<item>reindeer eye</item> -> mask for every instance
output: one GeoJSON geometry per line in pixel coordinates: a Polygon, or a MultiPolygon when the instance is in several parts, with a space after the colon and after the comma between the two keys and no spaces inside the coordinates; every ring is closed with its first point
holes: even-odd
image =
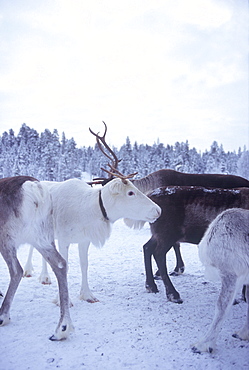
{"type": "Polygon", "coordinates": [[[128,196],[132,196],[136,194],[132,191],[129,191],[128,194],[128,196]]]}

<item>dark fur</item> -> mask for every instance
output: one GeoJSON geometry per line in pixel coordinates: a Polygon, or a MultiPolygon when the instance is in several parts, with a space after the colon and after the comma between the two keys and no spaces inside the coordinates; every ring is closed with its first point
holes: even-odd
{"type": "MultiPolygon", "coordinates": [[[[145,177],[137,180],[132,180],[133,184],[140,190],[146,194],[148,194],[155,189],[160,187],[167,186],[198,186],[218,188],[225,188],[249,187],[249,181],[241,177],[233,175],[215,174],[192,174],[182,173],[174,170],[168,169],[163,169],[152,173],[145,177]]],[[[176,265],[173,274],[178,274],[184,272],[184,263],[181,255],[180,248],[180,243],[175,243],[173,246],[176,256],[176,265]]],[[[149,255],[144,258],[149,259],[149,255]]],[[[158,271],[156,275],[159,275],[158,271]]]]}
{"type": "Polygon", "coordinates": [[[67,272],[66,262],[58,252],[53,241],[54,237],[52,213],[52,201],[48,189],[34,178],[26,176],[19,176],[0,180],[0,252],[8,267],[10,276],[10,280],[8,288],[0,308],[0,326],[8,324],[10,320],[10,308],[16,292],[23,275],[23,270],[17,257],[17,250],[18,246],[25,243],[33,245],[49,263],[56,276],[59,288],[60,302],[60,319],[54,335],[49,338],[52,340],[58,340],[65,339],[73,328],[71,322],[69,308],[67,280],[66,276],[67,272]]]}
{"type": "Polygon", "coordinates": [[[133,184],[145,193],[150,192],[157,188],[164,186],[191,186],[189,185],[198,186],[220,188],[230,188],[245,187],[249,187],[249,181],[241,177],[233,175],[215,174],[194,174],[182,173],[174,170],[168,169],[163,169],[152,173],[145,177],[141,179],[133,180],[133,184]]]}
{"type": "Polygon", "coordinates": [[[18,217],[18,210],[22,202],[22,196],[21,189],[24,182],[29,181],[39,181],[34,178],[29,176],[18,176],[14,177],[4,178],[0,179],[0,209],[1,215],[0,222],[0,226],[4,225],[8,219],[11,213],[14,212],[15,216],[18,217]]]}
{"type": "Polygon", "coordinates": [[[144,245],[145,265],[146,271],[146,287],[151,292],[158,292],[157,287],[154,281],[151,264],[151,254],[155,259],[165,286],[168,299],[174,302],[182,303],[179,293],[175,289],[167,273],[166,260],[166,254],[174,243],[179,242],[186,242],[198,244],[211,221],[220,213],[227,208],[232,208],[236,207],[249,209],[249,188],[231,189],[217,189],[189,186],[183,187],[178,186],[174,187],[166,187],[157,189],[148,196],[162,208],[162,215],[157,221],[150,225],[152,236],[150,240],[144,245]]]}

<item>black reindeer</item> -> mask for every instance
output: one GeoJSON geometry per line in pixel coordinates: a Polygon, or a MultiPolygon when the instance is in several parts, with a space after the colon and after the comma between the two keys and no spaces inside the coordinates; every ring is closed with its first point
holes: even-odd
{"type": "Polygon", "coordinates": [[[231,208],[240,208],[249,209],[249,188],[227,189],[215,188],[208,188],[193,186],[170,186],[157,189],[148,195],[150,199],[159,205],[162,209],[162,213],[158,220],[150,225],[152,236],[148,242],[144,245],[144,251],[146,275],[146,287],[149,292],[158,292],[152,272],[151,257],[153,255],[156,261],[158,268],[166,289],[167,298],[171,301],[177,303],[182,303],[180,296],[174,287],[167,273],[166,260],[166,254],[176,242],[186,242],[198,244],[203,236],[208,226],[217,215],[226,209],[231,208]]]}
{"type": "MultiPolygon", "coordinates": [[[[147,195],[157,188],[165,186],[197,186],[217,188],[223,188],[225,189],[243,187],[249,187],[249,181],[241,177],[233,175],[215,174],[194,174],[182,173],[174,170],[168,169],[163,169],[152,173],[145,177],[144,178],[132,180],[133,184],[140,190],[147,195]]],[[[181,255],[180,248],[180,243],[179,242],[172,244],[176,255],[176,265],[174,271],[171,275],[177,275],[184,272],[184,263],[181,255]]],[[[145,250],[145,258],[147,261],[149,257],[150,259],[150,254],[145,250]]],[[[157,276],[160,274],[157,272],[157,276]]]]}

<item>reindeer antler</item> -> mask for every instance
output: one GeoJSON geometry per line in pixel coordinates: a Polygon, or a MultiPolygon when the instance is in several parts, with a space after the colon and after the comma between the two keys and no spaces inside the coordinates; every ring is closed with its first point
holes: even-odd
{"type": "Polygon", "coordinates": [[[113,177],[115,177],[120,178],[124,183],[125,181],[125,180],[129,179],[135,176],[138,172],[137,172],[127,175],[126,176],[121,173],[116,169],[114,168],[112,168],[112,166],[108,164],[109,166],[113,171],[113,172],[103,168],[100,169],[106,172],[113,177]]]}
{"type": "Polygon", "coordinates": [[[107,127],[106,122],[102,121],[105,127],[105,130],[103,136],[100,136],[99,133],[94,133],[89,127],[89,130],[96,138],[97,143],[99,148],[104,155],[110,160],[112,164],[108,163],[109,168],[110,167],[111,171],[107,170],[108,169],[101,168],[104,172],[108,173],[109,177],[108,179],[102,178],[95,178],[94,181],[88,184],[98,184],[102,183],[103,184],[109,181],[115,177],[121,178],[120,179],[124,182],[128,179],[134,177],[137,173],[130,174],[126,176],[117,170],[118,164],[118,163],[122,160],[117,158],[116,154],[114,152],[106,142],[105,138],[107,131],[107,127]],[[111,155],[107,154],[105,150],[103,149],[102,145],[108,150],[111,155]]]}
{"type": "Polygon", "coordinates": [[[104,155],[112,162],[112,168],[116,170],[115,171],[117,170],[118,164],[121,160],[121,159],[119,160],[114,152],[106,142],[105,138],[107,131],[107,126],[105,122],[103,121],[102,121],[105,127],[105,131],[102,137],[101,135],[100,137],[99,133],[94,133],[89,127],[89,130],[96,138],[97,143],[99,148],[104,155]],[[101,142],[103,145],[109,152],[112,156],[112,157],[108,154],[106,153],[102,147],[101,142]]]}

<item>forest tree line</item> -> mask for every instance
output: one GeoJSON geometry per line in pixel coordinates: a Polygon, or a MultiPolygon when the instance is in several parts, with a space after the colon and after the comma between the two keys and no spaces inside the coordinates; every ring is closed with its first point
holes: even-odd
{"type": "MultiPolygon", "coordinates": [[[[71,178],[82,178],[86,172],[91,177],[108,176],[99,168],[107,166],[108,159],[104,157],[98,147],[78,147],[73,137],[68,140],[63,132],[61,139],[56,128],[52,132],[47,128],[40,134],[35,130],[23,123],[17,136],[12,129],[0,135],[0,178],[21,175],[30,175],[40,180],[61,181],[71,178]]],[[[167,168],[189,173],[219,173],[239,175],[249,179],[249,151],[245,148],[230,152],[225,152],[222,145],[214,141],[209,149],[202,153],[193,148],[189,148],[188,142],[177,142],[173,145],[166,144],[158,142],[151,145],[131,143],[128,136],[126,142],[119,148],[112,147],[118,158],[123,160],[119,163],[119,171],[126,174],[138,172],[137,177],[141,177],[160,169],[167,168]]]]}

